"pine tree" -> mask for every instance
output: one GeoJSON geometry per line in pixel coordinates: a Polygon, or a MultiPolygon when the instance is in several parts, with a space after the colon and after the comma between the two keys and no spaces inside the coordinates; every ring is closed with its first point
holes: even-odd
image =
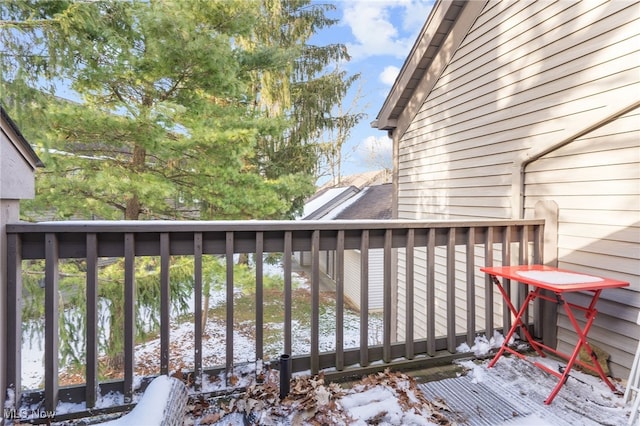
{"type": "Polygon", "coordinates": [[[250,51],[238,47],[234,40],[249,34],[259,17],[259,3],[226,0],[215,2],[108,2],[39,4],[27,2],[2,6],[3,68],[3,92],[11,94],[17,118],[30,139],[37,142],[46,166],[39,177],[36,202],[25,206],[32,211],[53,210],[58,218],[71,216],[132,219],[145,218],[277,218],[290,213],[292,199],[307,196],[313,188],[300,183],[300,175],[311,176],[312,170],[302,169],[276,177],[266,176],[252,164],[258,139],[274,137],[286,130],[287,120],[268,119],[265,113],[248,107],[247,92],[254,70],[275,66],[276,57],[261,45],[250,51]],[[57,81],[66,81],[79,98],[74,102],[66,102],[39,95],[24,99],[28,91],[18,89],[36,85],[51,91],[57,81]],[[32,114],[34,100],[38,100],[40,115],[32,114]],[[243,188],[244,197],[237,197],[237,188],[243,188]]]}
{"type": "MultiPolygon", "coordinates": [[[[320,46],[310,44],[312,36],[320,30],[336,24],[337,20],[327,17],[327,13],[335,9],[335,5],[314,3],[309,0],[264,0],[262,7],[262,17],[249,37],[240,39],[240,43],[250,50],[260,45],[278,49],[280,53],[277,58],[283,62],[283,66],[254,71],[255,76],[252,97],[256,110],[265,112],[270,117],[287,119],[290,124],[286,131],[274,136],[268,135],[259,138],[255,163],[265,176],[276,179],[293,171],[299,173],[312,169],[317,179],[318,164],[325,153],[321,138],[336,131],[346,133],[362,119],[362,114],[354,111],[342,114],[339,108],[345,95],[354,82],[359,78],[358,74],[350,76],[340,68],[340,63],[351,59],[344,44],[335,44],[320,46]]],[[[294,205],[300,209],[304,200],[298,197],[294,205]]]]}

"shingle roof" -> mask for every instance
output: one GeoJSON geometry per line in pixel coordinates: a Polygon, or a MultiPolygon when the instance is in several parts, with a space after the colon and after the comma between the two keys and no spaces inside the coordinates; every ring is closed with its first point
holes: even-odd
{"type": "Polygon", "coordinates": [[[356,200],[350,204],[336,215],[335,214],[334,219],[350,220],[357,219],[382,220],[392,218],[392,196],[393,186],[389,182],[388,184],[377,185],[364,188],[358,195],[356,200]]]}

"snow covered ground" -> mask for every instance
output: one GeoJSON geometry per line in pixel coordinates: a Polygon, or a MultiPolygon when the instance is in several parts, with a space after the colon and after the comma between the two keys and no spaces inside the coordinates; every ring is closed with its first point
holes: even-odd
{"type": "MultiPolygon", "coordinates": [[[[23,337],[22,360],[22,386],[27,389],[39,389],[44,381],[44,344],[34,335],[24,332],[23,337]]],[[[194,327],[192,322],[172,323],[170,335],[172,371],[194,370],[194,327]]],[[[226,329],[224,324],[208,320],[203,335],[203,365],[208,366],[224,365],[226,353],[225,343],[226,329]]],[[[137,375],[152,375],[159,374],[160,347],[160,339],[156,338],[137,346],[135,350],[137,375]]],[[[240,323],[234,332],[234,363],[250,363],[255,357],[255,348],[254,323],[244,325],[240,323]]],[[[335,330],[335,308],[331,306],[324,306],[319,318],[320,330],[319,351],[329,351],[335,349],[335,334],[326,330],[335,330]]],[[[344,310],[344,330],[343,343],[345,348],[359,347],[360,341],[359,314],[350,310],[344,310]]],[[[308,326],[299,322],[294,319],[292,325],[292,355],[310,353],[310,330],[308,326]]],[[[378,344],[382,343],[382,319],[380,315],[371,315],[369,319],[369,344],[378,344]]],[[[264,354],[277,359],[282,352],[283,341],[265,342],[264,354]]],[[[223,306],[226,302],[226,293],[224,289],[211,289],[210,307],[223,306]]],[[[309,290],[308,278],[294,272],[292,279],[294,289],[309,290]]],[[[280,265],[270,265],[265,263],[264,268],[265,274],[282,276],[283,270],[280,265]]],[[[284,326],[280,323],[269,323],[265,326],[276,330],[284,326]]],[[[190,306],[193,312],[193,301],[190,306]]],[[[62,373],[66,370],[61,366],[62,373]]]]}

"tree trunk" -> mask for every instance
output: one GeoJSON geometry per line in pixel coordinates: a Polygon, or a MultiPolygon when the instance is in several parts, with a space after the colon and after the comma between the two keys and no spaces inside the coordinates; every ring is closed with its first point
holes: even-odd
{"type": "MultiPolygon", "coordinates": [[[[126,202],[125,219],[130,220],[138,220],[141,212],[141,204],[137,193],[133,192],[126,196],[126,202]]],[[[132,161],[132,169],[136,171],[141,171],[144,169],[146,158],[146,149],[138,145],[134,146],[132,161]]]]}
{"type": "Polygon", "coordinates": [[[131,197],[126,200],[126,204],[125,217],[126,220],[138,220],[140,212],[140,203],[137,195],[133,194],[132,193],[131,197]]]}

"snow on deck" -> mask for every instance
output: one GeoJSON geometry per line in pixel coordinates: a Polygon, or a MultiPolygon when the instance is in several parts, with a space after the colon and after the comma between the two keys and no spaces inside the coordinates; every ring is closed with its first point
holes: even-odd
{"type": "MultiPolygon", "coordinates": [[[[599,378],[572,370],[568,380],[550,405],[545,405],[544,401],[557,383],[557,378],[539,369],[529,362],[512,357],[501,357],[493,368],[487,369],[488,360],[478,364],[471,361],[462,362],[463,367],[469,368],[469,375],[421,384],[417,386],[429,400],[438,401],[446,408],[441,412],[452,421],[458,424],[473,426],[513,425],[524,426],[573,426],[624,425],[628,423],[629,411],[621,396],[611,391],[599,378]]],[[[555,369],[566,364],[553,359],[536,357],[536,361],[555,369]]]]}

